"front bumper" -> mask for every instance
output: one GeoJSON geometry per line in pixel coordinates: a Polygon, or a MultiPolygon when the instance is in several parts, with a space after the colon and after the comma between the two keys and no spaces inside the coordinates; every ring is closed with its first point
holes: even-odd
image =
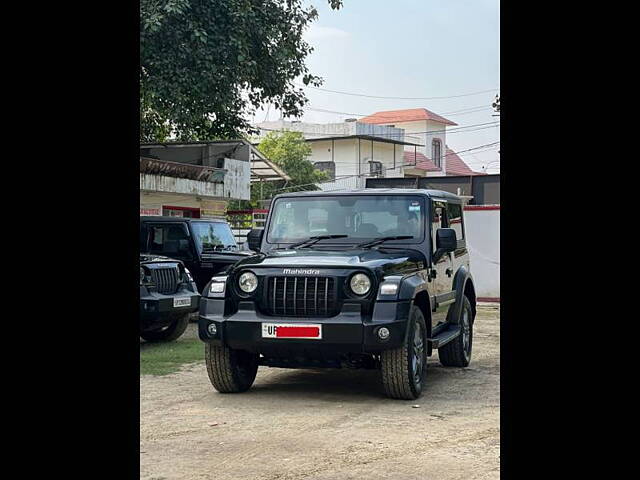
{"type": "Polygon", "coordinates": [[[140,327],[143,329],[155,328],[165,326],[169,324],[176,318],[186,314],[195,312],[198,310],[200,295],[188,289],[183,288],[171,295],[165,295],[157,292],[149,291],[145,288],[141,286],[140,291],[140,327]],[[174,298],[189,298],[189,305],[174,307],[174,298]]]}
{"type": "Polygon", "coordinates": [[[406,334],[410,302],[376,302],[372,316],[362,316],[360,304],[344,303],[338,315],[328,318],[307,318],[266,316],[257,311],[253,302],[240,302],[237,313],[224,316],[225,300],[202,297],[200,302],[199,321],[199,336],[202,341],[218,345],[276,356],[289,355],[309,355],[376,353],[384,350],[396,348],[403,344],[406,334]],[[279,323],[322,324],[322,339],[314,340],[262,338],[262,322],[279,323]],[[389,338],[383,341],[379,339],[377,332],[382,325],[390,330],[389,338]],[[213,323],[217,325],[215,337],[209,334],[208,326],[213,323]]]}

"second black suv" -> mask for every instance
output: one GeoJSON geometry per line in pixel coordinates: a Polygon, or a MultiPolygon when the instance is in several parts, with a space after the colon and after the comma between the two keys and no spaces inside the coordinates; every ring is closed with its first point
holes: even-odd
{"type": "Polygon", "coordinates": [[[147,341],[166,341],[175,340],[181,336],[188,326],[190,315],[198,309],[199,295],[190,273],[179,260],[163,257],[140,254],[140,336],[147,341]]]}
{"type": "Polygon", "coordinates": [[[440,362],[446,366],[466,367],[471,359],[473,323],[476,311],[476,298],[466,244],[462,203],[459,197],[443,191],[400,189],[368,189],[342,192],[314,192],[283,194],[275,197],[264,230],[252,230],[249,234],[250,249],[260,253],[239,262],[223,274],[215,276],[202,292],[199,319],[199,336],[206,344],[206,365],[211,383],[219,392],[241,392],[250,388],[260,365],[291,368],[328,367],[376,368],[381,370],[382,382],[387,394],[392,398],[415,399],[421,394],[426,377],[427,359],[437,348],[440,362]]]}
{"type": "Polygon", "coordinates": [[[203,289],[213,276],[239,260],[251,254],[247,252],[240,252],[234,236],[228,224],[222,220],[201,219],[181,217],[140,216],[140,252],[171,257],[182,261],[192,274],[199,291],[203,289]]]}

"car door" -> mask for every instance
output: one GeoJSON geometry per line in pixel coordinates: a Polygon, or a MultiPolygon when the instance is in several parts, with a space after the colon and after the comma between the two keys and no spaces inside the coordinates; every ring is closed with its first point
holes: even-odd
{"type": "Polygon", "coordinates": [[[464,225],[463,207],[461,203],[451,202],[451,201],[447,203],[447,211],[446,220],[449,228],[455,229],[457,241],[457,247],[452,256],[452,268],[454,276],[460,267],[464,266],[469,270],[469,257],[466,244],[464,225]]]}
{"type": "MultiPolygon", "coordinates": [[[[453,261],[451,253],[447,253],[440,258],[436,263],[432,265],[432,290],[431,294],[432,298],[432,335],[434,335],[446,325],[446,319],[449,307],[455,300],[455,292],[452,291],[453,279],[453,261]]],[[[433,199],[431,203],[431,235],[432,255],[436,250],[436,233],[439,228],[448,228],[447,209],[447,200],[433,199]]]]}

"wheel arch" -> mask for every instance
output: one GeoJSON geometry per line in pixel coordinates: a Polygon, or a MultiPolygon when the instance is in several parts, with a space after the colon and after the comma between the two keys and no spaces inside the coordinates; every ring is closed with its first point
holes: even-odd
{"type": "MultiPolygon", "coordinates": [[[[422,311],[425,321],[427,332],[427,338],[431,338],[432,334],[431,309],[431,305],[429,295],[426,290],[422,290],[417,293],[413,299],[412,304],[417,306],[422,311]]],[[[427,354],[429,357],[432,353],[432,347],[431,342],[427,342],[427,354]]]]}
{"type": "Polygon", "coordinates": [[[454,306],[455,310],[453,313],[453,317],[456,323],[458,321],[464,296],[466,295],[469,299],[472,308],[473,318],[475,321],[476,309],[476,296],[473,278],[469,270],[463,265],[458,270],[455,275],[453,285],[453,289],[456,293],[455,297],[456,301],[454,306]]]}
{"type": "Polygon", "coordinates": [[[477,300],[474,283],[472,278],[468,278],[465,284],[463,293],[469,300],[471,304],[472,312],[472,324],[475,320],[477,310],[476,308],[477,300]]]}

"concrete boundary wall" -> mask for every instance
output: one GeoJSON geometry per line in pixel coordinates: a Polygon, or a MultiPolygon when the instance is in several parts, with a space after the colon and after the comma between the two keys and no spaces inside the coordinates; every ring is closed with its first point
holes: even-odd
{"type": "Polygon", "coordinates": [[[500,205],[467,205],[464,210],[466,244],[470,254],[470,265],[476,288],[476,295],[480,301],[500,301],[500,205]]]}

